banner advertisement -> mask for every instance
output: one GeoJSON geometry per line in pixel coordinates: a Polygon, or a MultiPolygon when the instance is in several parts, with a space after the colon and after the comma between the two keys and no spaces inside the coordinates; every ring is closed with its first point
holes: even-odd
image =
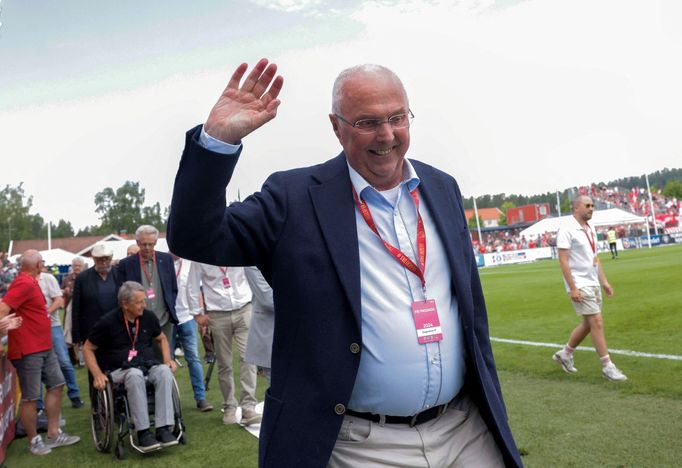
{"type": "Polygon", "coordinates": [[[15,432],[15,420],[18,398],[18,390],[16,380],[16,372],[4,353],[0,349],[0,463],[4,463],[7,447],[14,438],[15,432]]]}
{"type": "Polygon", "coordinates": [[[483,255],[484,259],[484,267],[510,264],[524,263],[546,258],[548,259],[552,258],[551,252],[551,248],[547,247],[542,247],[540,248],[512,251],[506,251],[491,253],[487,253],[483,255]]]}

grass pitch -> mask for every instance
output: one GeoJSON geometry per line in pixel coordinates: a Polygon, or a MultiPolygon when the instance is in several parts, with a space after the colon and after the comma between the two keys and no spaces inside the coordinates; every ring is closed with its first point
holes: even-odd
{"type": "MultiPolygon", "coordinates": [[[[682,465],[682,361],[611,354],[612,359],[629,378],[627,382],[607,382],[601,375],[600,362],[594,350],[575,352],[575,364],[579,371],[575,376],[564,373],[550,358],[556,349],[493,342],[495,356],[512,428],[527,467],[670,467],[682,465]]],[[[612,260],[609,254],[599,255],[603,268],[615,292],[614,297],[604,299],[603,309],[606,339],[610,349],[621,349],[653,354],[682,355],[682,246],[622,251],[618,260],[612,260]]],[[[491,336],[526,341],[565,344],[578,319],[565,292],[558,262],[547,260],[531,264],[485,269],[480,271],[488,307],[491,336]]],[[[581,345],[592,347],[589,335],[581,345]]]]}
{"type": "MultiPolygon", "coordinates": [[[[567,375],[550,359],[555,349],[494,342],[493,347],[513,431],[527,467],[682,467],[682,361],[611,354],[613,360],[630,379],[625,383],[609,382],[602,379],[599,361],[594,351],[576,351],[575,362],[579,372],[575,375],[567,375]]],[[[682,245],[667,247],[622,251],[618,260],[611,260],[607,253],[600,256],[605,272],[616,292],[614,298],[605,298],[604,313],[606,338],[610,348],[682,356],[682,245]]],[[[213,466],[247,468],[257,467],[257,439],[239,427],[222,425],[220,412],[201,413],[195,409],[187,370],[184,366],[176,375],[181,393],[189,443],[143,456],[126,446],[126,460],[116,461],[112,454],[97,453],[91,440],[87,408],[73,410],[65,399],[66,430],[82,437],[81,443],[71,447],[57,449],[47,456],[35,457],[28,452],[26,439],[18,439],[10,445],[5,463],[6,467],[146,467],[183,468],[213,466]]],[[[546,260],[530,264],[484,269],[480,271],[488,306],[491,337],[564,344],[578,321],[563,287],[558,262],[546,260]]],[[[218,408],[221,401],[216,369],[207,398],[218,408]]],[[[85,369],[77,369],[80,388],[87,389],[85,369]]],[[[262,400],[266,382],[258,378],[258,396],[262,400]]],[[[592,346],[589,336],[582,345],[592,346]]]]}

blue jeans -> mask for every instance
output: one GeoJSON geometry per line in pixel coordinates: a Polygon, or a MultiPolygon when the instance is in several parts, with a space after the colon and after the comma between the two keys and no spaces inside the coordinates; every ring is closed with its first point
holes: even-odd
{"type": "Polygon", "coordinates": [[[61,326],[51,326],[51,331],[53,350],[56,355],[67,386],[67,397],[72,400],[81,396],[76,381],[76,374],[68,354],[67,346],[64,338],[63,331],[61,326]]]}
{"type": "MultiPolygon", "coordinates": [[[[175,331],[172,335],[175,339],[176,335],[184,352],[184,357],[188,365],[190,376],[190,380],[193,388],[195,401],[205,400],[204,374],[198,351],[197,325],[194,319],[181,324],[175,326],[175,331]]],[[[170,343],[170,347],[171,357],[173,357],[175,343],[170,343]]]]}

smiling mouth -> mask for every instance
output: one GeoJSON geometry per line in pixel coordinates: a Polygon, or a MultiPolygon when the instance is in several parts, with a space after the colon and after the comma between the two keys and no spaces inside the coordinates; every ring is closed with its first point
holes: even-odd
{"type": "Polygon", "coordinates": [[[390,153],[394,148],[392,147],[389,148],[380,150],[370,150],[371,153],[381,156],[384,156],[390,153]]]}

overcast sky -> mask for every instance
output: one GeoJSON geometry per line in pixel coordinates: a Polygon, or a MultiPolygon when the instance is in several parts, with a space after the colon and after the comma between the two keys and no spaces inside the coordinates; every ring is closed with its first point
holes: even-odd
{"type": "Polygon", "coordinates": [[[501,193],[532,194],[682,166],[682,3],[678,0],[471,0],[467,1],[255,0],[179,0],[94,2],[90,0],[3,0],[0,18],[0,185],[24,183],[25,191],[34,197],[34,211],[51,220],[69,219],[76,229],[98,223],[93,196],[105,187],[117,188],[127,180],[139,181],[147,191],[146,204],[168,205],[186,130],[203,121],[237,64],[267,57],[278,64],[285,81],[278,118],[244,140],[245,149],[227,197],[255,192],[272,171],[325,161],[341,151],[328,122],[332,81],[341,69],[360,63],[379,63],[393,69],[404,81],[415,117],[409,156],[432,164],[457,177],[465,196],[501,193]]]}

